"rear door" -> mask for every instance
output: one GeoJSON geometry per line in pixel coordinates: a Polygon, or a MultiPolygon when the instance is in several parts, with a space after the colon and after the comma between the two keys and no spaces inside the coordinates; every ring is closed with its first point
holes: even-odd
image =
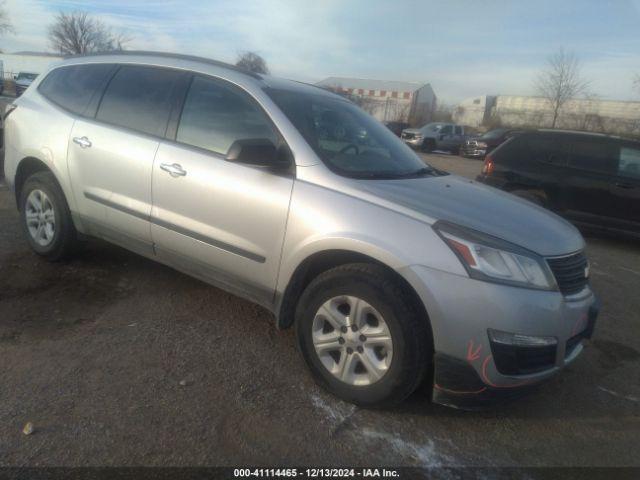
{"type": "Polygon", "coordinates": [[[571,150],[566,172],[562,180],[562,185],[565,203],[566,216],[577,222],[601,226],[610,226],[614,222],[610,216],[614,206],[613,197],[609,186],[614,183],[618,165],[618,147],[610,138],[586,135],[574,135],[570,137],[571,150]]]}
{"type": "Polygon", "coordinates": [[[640,144],[630,142],[621,144],[618,151],[618,166],[616,174],[610,186],[613,207],[609,214],[617,227],[626,230],[630,230],[635,233],[640,233],[640,144]]]}
{"type": "Polygon", "coordinates": [[[95,119],[78,119],[73,128],[68,151],[69,165],[75,197],[81,214],[95,233],[110,240],[142,253],[152,253],[149,216],[151,212],[151,173],[155,154],[166,129],[174,94],[185,74],[177,71],[151,67],[126,65],[120,67],[111,79],[96,110],[95,119]]]}

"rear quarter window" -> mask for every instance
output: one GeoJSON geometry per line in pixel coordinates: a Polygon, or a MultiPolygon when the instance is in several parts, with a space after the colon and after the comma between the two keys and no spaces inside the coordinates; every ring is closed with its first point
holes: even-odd
{"type": "Polygon", "coordinates": [[[618,169],[618,175],[623,177],[632,178],[640,180],[640,145],[635,146],[627,145],[620,147],[618,169]]]}
{"type": "Polygon", "coordinates": [[[93,95],[97,93],[116,66],[109,64],[87,64],[62,67],[52,70],[40,84],[38,90],[44,97],[63,108],[75,114],[83,115],[93,95]]]}

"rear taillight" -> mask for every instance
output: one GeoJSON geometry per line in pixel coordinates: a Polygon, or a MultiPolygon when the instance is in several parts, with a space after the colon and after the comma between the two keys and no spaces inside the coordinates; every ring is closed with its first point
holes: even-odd
{"type": "Polygon", "coordinates": [[[493,172],[494,168],[494,164],[493,159],[488,154],[485,158],[482,170],[483,175],[491,175],[493,172]]]}

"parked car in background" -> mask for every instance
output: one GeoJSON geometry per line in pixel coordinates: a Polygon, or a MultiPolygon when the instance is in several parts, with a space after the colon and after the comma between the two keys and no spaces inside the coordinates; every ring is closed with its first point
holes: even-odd
{"type": "MultiPolygon", "coordinates": [[[[428,379],[435,402],[462,407],[478,406],[515,395],[552,376],[579,356],[584,338],[590,337],[599,307],[589,284],[584,239],[573,226],[550,212],[508,194],[429,167],[384,126],[348,100],[317,87],[247,72],[221,62],[174,54],[131,52],[70,58],[51,69],[10,106],[5,118],[6,182],[15,195],[25,236],[33,252],[51,261],[73,255],[81,234],[102,238],[260,304],[273,313],[279,329],[295,326],[295,338],[315,381],[344,400],[367,406],[397,404],[428,379]]],[[[227,347],[236,347],[239,339],[231,338],[227,347]]]]}
{"type": "Polygon", "coordinates": [[[16,96],[20,96],[31,84],[37,77],[38,73],[20,72],[15,77],[15,88],[16,96]]]}
{"type": "Polygon", "coordinates": [[[395,121],[386,121],[382,123],[397,136],[400,137],[403,130],[410,127],[409,123],[405,122],[395,121]]]}
{"type": "Polygon", "coordinates": [[[461,156],[469,158],[483,158],[494,149],[512,136],[522,133],[522,130],[503,128],[497,128],[489,131],[480,136],[467,139],[462,146],[460,152],[461,156]]]}
{"type": "Polygon", "coordinates": [[[605,135],[568,131],[540,130],[521,134],[510,139],[486,156],[482,172],[478,178],[480,182],[508,191],[554,211],[578,225],[591,227],[640,236],[640,142],[605,135]]]}
{"type": "Polygon", "coordinates": [[[457,153],[467,138],[475,134],[475,130],[469,127],[450,123],[433,122],[425,125],[419,128],[409,128],[402,131],[401,138],[405,143],[413,148],[428,152],[436,150],[445,150],[457,153]]]}

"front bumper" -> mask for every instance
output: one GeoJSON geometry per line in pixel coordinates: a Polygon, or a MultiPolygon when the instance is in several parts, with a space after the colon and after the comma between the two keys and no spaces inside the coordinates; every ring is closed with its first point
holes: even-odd
{"type": "Polygon", "coordinates": [[[486,155],[487,151],[486,149],[471,147],[462,147],[461,152],[462,156],[472,158],[482,158],[486,155]]]}
{"type": "Polygon", "coordinates": [[[432,327],[435,348],[433,402],[467,409],[480,408],[499,401],[519,396],[556,374],[579,356],[583,349],[582,339],[590,337],[599,309],[598,301],[588,287],[580,294],[568,299],[558,292],[540,291],[485,282],[420,266],[410,266],[401,272],[414,287],[426,307],[432,327]],[[557,341],[554,354],[549,365],[525,374],[501,374],[494,358],[495,353],[488,334],[488,329],[538,337],[554,337],[557,341]]]}
{"type": "Polygon", "coordinates": [[[401,138],[402,141],[408,145],[414,148],[418,148],[422,146],[423,138],[414,138],[410,139],[406,138],[401,138]]]}

